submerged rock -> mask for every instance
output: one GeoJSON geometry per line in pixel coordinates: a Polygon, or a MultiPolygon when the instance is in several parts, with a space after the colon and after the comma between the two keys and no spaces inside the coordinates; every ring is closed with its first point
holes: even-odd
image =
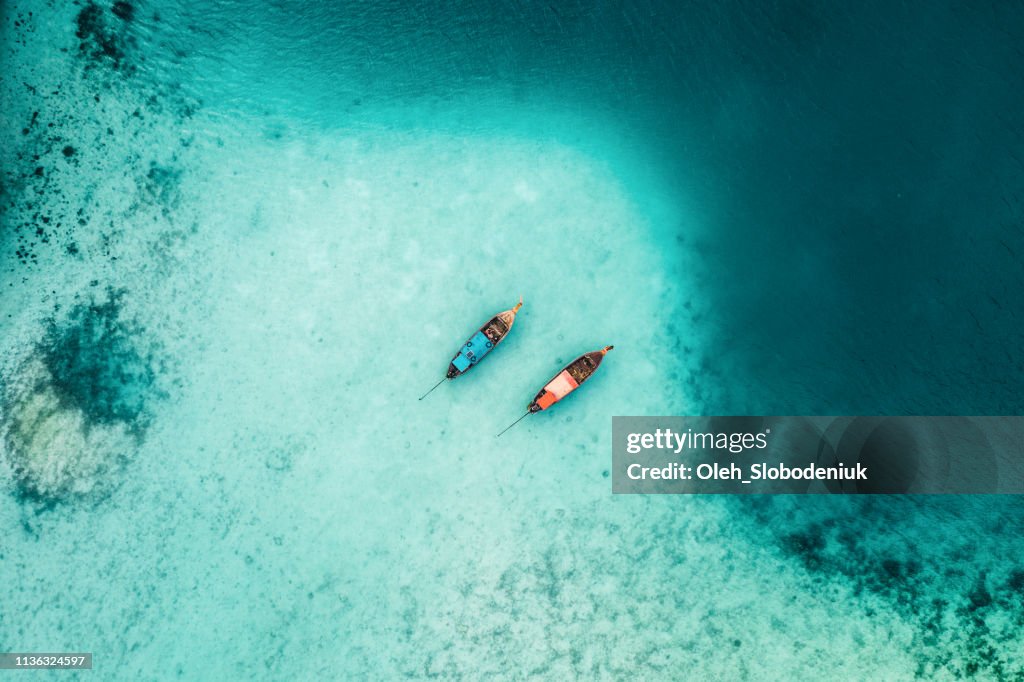
{"type": "Polygon", "coordinates": [[[106,64],[115,70],[121,70],[127,73],[134,72],[134,66],[127,63],[127,49],[132,42],[125,31],[125,26],[134,16],[134,7],[127,2],[117,2],[110,10],[120,21],[110,22],[105,11],[95,2],[89,1],[77,14],[75,20],[75,34],[79,41],[79,54],[88,60],[91,66],[106,64]]]}
{"type": "Polygon", "coordinates": [[[12,378],[5,378],[0,415],[0,432],[4,454],[14,478],[17,493],[24,498],[52,502],[109,488],[117,469],[138,450],[150,421],[149,402],[161,392],[156,388],[155,353],[142,350],[144,335],[136,323],[123,319],[121,304],[123,292],[108,291],[106,299],[76,306],[62,322],[51,321],[46,335],[12,378]]]}
{"type": "Polygon", "coordinates": [[[105,299],[75,306],[63,323],[51,321],[38,351],[51,376],[54,388],[64,405],[82,410],[90,425],[120,423],[139,429],[146,427],[145,403],[155,380],[152,352],[144,352],[141,347],[143,331],[133,320],[125,319],[122,313],[122,303],[125,292],[121,290],[108,290],[105,299]]]}

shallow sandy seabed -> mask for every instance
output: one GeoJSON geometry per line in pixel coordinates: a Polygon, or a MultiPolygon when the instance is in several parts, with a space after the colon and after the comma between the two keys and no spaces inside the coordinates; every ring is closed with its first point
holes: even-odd
{"type": "MultiPolygon", "coordinates": [[[[2,453],[0,650],[93,651],[96,669],[121,679],[488,677],[754,679],[1012,678],[1024,673],[1020,502],[1007,497],[938,500],[724,499],[610,496],[609,422],[614,414],[678,414],[723,408],[731,363],[716,338],[707,264],[694,257],[710,239],[687,190],[667,192],[641,149],[624,148],[614,117],[533,104],[517,117],[493,90],[478,93],[480,112],[504,112],[481,127],[465,127],[470,98],[425,103],[422,116],[366,101],[351,121],[327,125],[287,111],[287,95],[266,110],[167,80],[174,73],[202,82],[201,67],[188,65],[173,19],[186,9],[95,5],[61,8],[21,2],[4,7],[4,58],[16,77],[3,80],[3,288],[0,351],[2,453]],[[526,300],[511,336],[485,363],[420,403],[416,398],[444,374],[447,359],[476,326],[521,296],[526,300]],[[575,356],[608,344],[617,348],[583,392],[495,440],[550,375],[575,356]]],[[[229,29],[209,18],[212,40],[229,29]]]]}

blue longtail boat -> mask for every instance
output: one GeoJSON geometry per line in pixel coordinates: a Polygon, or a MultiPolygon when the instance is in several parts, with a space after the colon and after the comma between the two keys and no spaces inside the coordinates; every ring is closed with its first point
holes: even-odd
{"type": "Polygon", "coordinates": [[[452,360],[449,366],[446,377],[442,379],[418,400],[422,400],[446,380],[450,380],[462,375],[477,364],[501,342],[511,330],[517,313],[523,305],[522,296],[519,301],[512,309],[501,312],[494,316],[466,341],[452,360]]]}

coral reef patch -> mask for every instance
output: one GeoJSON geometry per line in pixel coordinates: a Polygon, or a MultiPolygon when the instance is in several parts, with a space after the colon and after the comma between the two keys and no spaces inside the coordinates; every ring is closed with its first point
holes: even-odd
{"type": "Polygon", "coordinates": [[[0,431],[4,455],[13,473],[18,497],[50,503],[110,489],[111,474],[130,459],[142,440],[151,420],[150,401],[163,393],[155,386],[159,369],[158,350],[151,345],[144,349],[143,329],[123,313],[124,290],[108,290],[102,298],[77,305],[61,320],[51,319],[41,340],[13,377],[3,379],[0,431]]]}

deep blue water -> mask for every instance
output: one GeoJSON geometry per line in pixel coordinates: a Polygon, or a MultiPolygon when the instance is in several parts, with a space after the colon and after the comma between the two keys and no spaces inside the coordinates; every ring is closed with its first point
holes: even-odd
{"type": "Polygon", "coordinates": [[[647,3],[416,3],[89,2],[65,6],[20,1],[3,4],[0,355],[1,580],[11,588],[0,604],[0,650],[91,650],[104,677],[131,679],[486,677],[702,679],[1017,679],[1022,669],[1024,503],[1017,497],[818,499],[612,498],[607,473],[611,414],[1019,414],[1023,382],[1024,10],[1007,4],[647,3]],[[468,332],[523,294],[526,303],[511,337],[479,368],[419,403],[468,332]],[[616,348],[587,389],[494,442],[542,383],[574,355],[615,343],[616,348]]]}

